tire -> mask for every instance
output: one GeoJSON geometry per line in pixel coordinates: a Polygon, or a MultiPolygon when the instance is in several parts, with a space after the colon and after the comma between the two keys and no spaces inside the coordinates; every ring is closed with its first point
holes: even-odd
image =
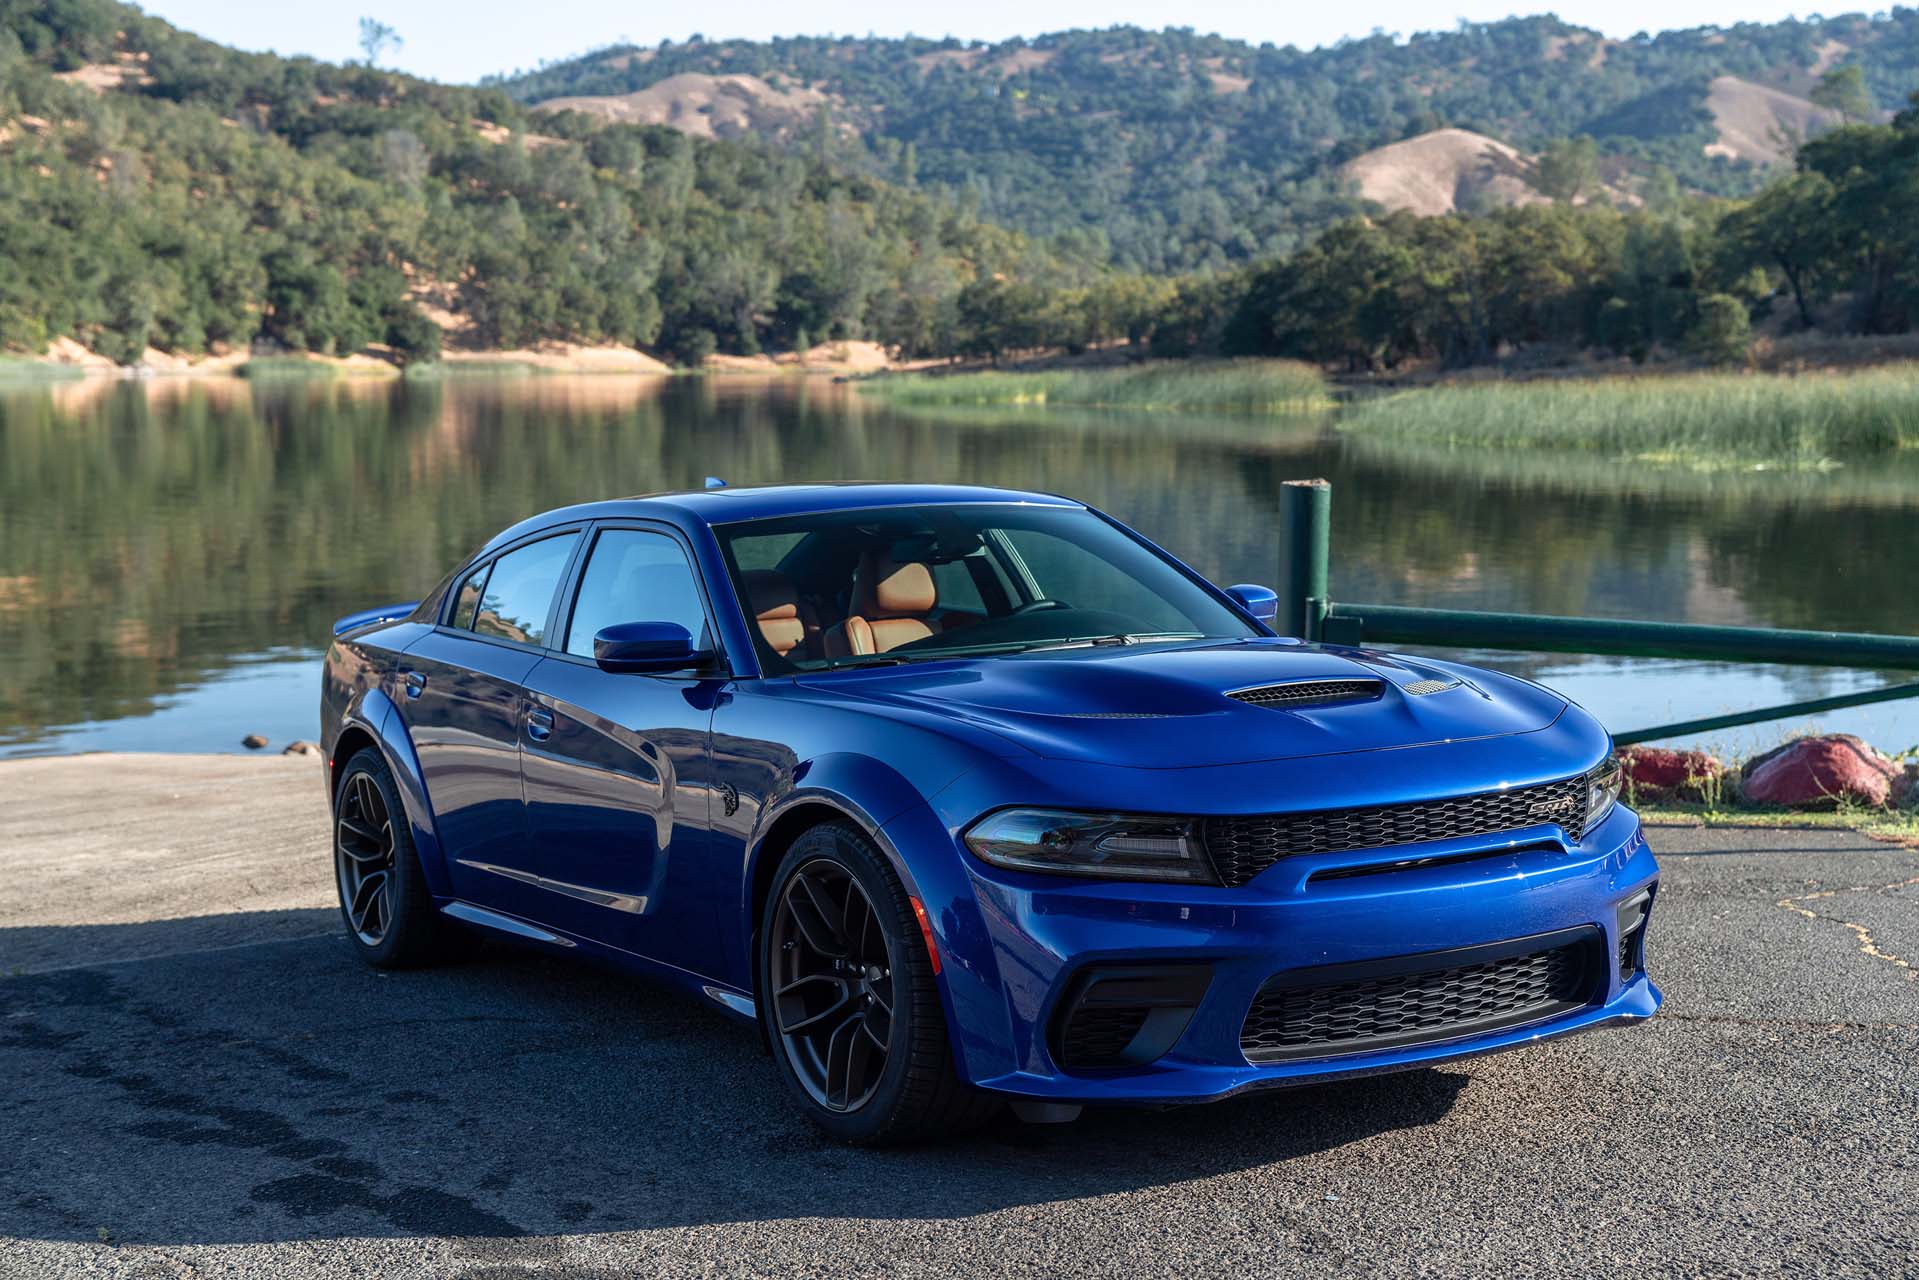
{"type": "Polygon", "coordinates": [[[885,1146],[949,1136],[984,1124],[1002,1105],[995,1096],[968,1086],[958,1074],[928,950],[907,892],[869,837],[849,822],[831,822],[809,829],[794,842],[775,872],[758,931],[756,966],[761,1022],[781,1077],[809,1120],[836,1140],[864,1146],[885,1146]],[[846,956],[843,970],[834,969],[835,950],[846,956]],[[884,1045],[883,1060],[874,1066],[873,1054],[884,1045]],[[836,910],[842,931],[832,932],[836,910]],[[852,905],[862,895],[868,910],[852,905]]]}
{"type": "Polygon", "coordinates": [[[333,853],[342,917],[350,943],[363,961],[377,969],[420,968],[456,957],[465,940],[457,924],[436,910],[422,871],[396,785],[382,754],[369,746],[351,757],[341,775],[334,806],[333,853]],[[370,883],[384,875],[381,885],[370,883]]]}

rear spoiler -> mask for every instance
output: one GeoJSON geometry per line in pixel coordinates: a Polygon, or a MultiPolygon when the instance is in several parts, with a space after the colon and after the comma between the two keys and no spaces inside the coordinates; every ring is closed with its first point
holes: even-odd
{"type": "Polygon", "coordinates": [[[375,624],[397,621],[409,616],[418,608],[420,601],[391,604],[364,610],[343,616],[333,623],[332,632],[336,637],[350,631],[375,624]]]}

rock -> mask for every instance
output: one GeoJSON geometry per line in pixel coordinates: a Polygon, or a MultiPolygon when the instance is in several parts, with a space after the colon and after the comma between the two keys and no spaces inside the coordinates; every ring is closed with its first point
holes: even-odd
{"type": "Polygon", "coordinates": [[[257,750],[269,746],[269,739],[263,735],[255,733],[246,735],[242,740],[242,745],[247,748],[257,750]]]}
{"type": "Polygon", "coordinates": [[[1704,799],[1708,789],[1726,774],[1726,766],[1716,757],[1701,751],[1687,751],[1635,745],[1622,749],[1618,755],[1633,795],[1654,798],[1704,799]]]}
{"type": "Polygon", "coordinates": [[[1910,762],[1905,765],[1903,787],[1895,796],[1895,802],[1904,808],[1919,810],[1919,762],[1910,762]]]}
{"type": "Polygon", "coordinates": [[[1792,807],[1833,807],[1843,799],[1875,806],[1886,806],[1894,795],[1895,784],[1904,781],[1902,768],[1854,735],[1808,736],[1783,745],[1749,763],[1743,773],[1742,792],[1747,802],[1792,807]]]}
{"type": "Polygon", "coordinates": [[[323,753],[317,744],[307,740],[296,740],[283,749],[281,755],[296,755],[314,757],[319,757],[323,753]]]}

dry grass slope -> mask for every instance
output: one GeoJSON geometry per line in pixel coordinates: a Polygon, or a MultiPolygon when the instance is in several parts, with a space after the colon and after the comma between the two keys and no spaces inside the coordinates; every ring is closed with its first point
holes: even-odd
{"type": "Polygon", "coordinates": [[[1747,161],[1766,168],[1788,162],[1796,143],[1840,122],[1837,113],[1791,94],[1731,76],[1719,76],[1710,83],[1706,104],[1713,117],[1717,140],[1704,148],[1707,155],[1747,161]]]}
{"type": "Polygon", "coordinates": [[[821,107],[840,104],[828,94],[803,86],[778,88],[755,76],[742,74],[716,75],[685,73],[663,79],[643,90],[623,95],[564,97],[539,103],[539,110],[576,110],[619,123],[663,125],[698,138],[727,138],[750,134],[784,137],[814,121],[821,107]]]}
{"type": "Polygon", "coordinates": [[[1483,205],[1512,206],[1543,202],[1544,198],[1524,178],[1531,161],[1516,149],[1487,136],[1460,128],[1437,130],[1366,152],[1349,162],[1342,172],[1357,184],[1360,195],[1390,210],[1407,210],[1421,216],[1436,216],[1483,205]]]}

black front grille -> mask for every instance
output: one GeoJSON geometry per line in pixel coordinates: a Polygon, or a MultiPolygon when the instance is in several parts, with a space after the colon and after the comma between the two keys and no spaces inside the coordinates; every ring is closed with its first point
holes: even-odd
{"type": "Polygon", "coordinates": [[[1378,698],[1382,690],[1383,681],[1371,678],[1296,681],[1235,691],[1226,696],[1250,704],[1281,709],[1294,709],[1310,706],[1378,698]]]}
{"type": "Polygon", "coordinates": [[[1365,1052],[1449,1040],[1537,1022],[1592,1002],[1605,975],[1605,950],[1601,933],[1591,928],[1493,946],[1283,974],[1269,981],[1255,998],[1242,1030],[1241,1046],[1250,1061],[1265,1062],[1365,1052]]]}
{"type": "Polygon", "coordinates": [[[1357,851],[1438,840],[1499,833],[1554,822],[1575,842],[1584,834],[1588,787],[1584,776],[1543,785],[1427,802],[1391,806],[1206,819],[1203,832],[1206,847],[1224,884],[1242,886],[1283,857],[1304,854],[1357,851]]]}

